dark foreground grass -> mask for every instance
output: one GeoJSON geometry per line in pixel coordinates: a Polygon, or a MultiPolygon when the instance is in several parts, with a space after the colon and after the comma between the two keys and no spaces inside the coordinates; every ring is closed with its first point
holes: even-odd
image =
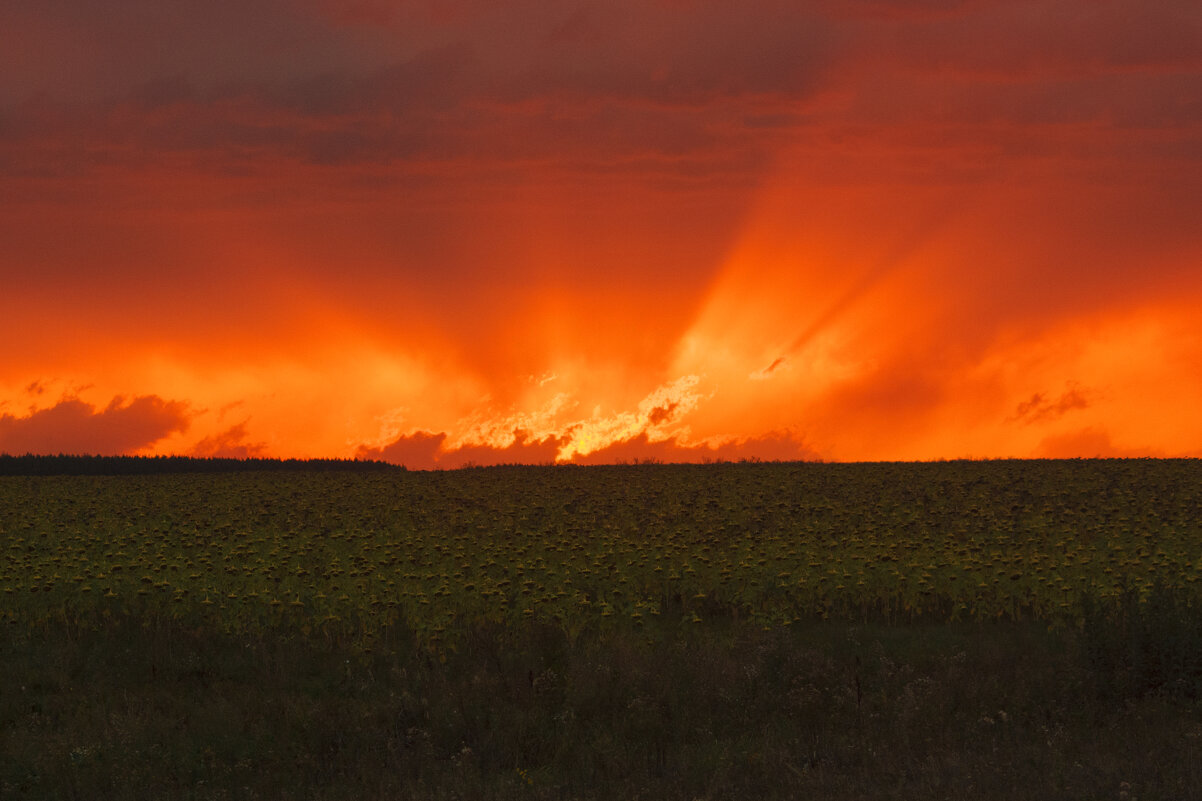
{"type": "Polygon", "coordinates": [[[875,627],[831,622],[771,631],[738,625],[700,627],[693,634],[655,640],[630,630],[569,642],[554,629],[476,630],[444,662],[401,635],[369,654],[283,637],[244,638],[129,620],[100,631],[10,626],[0,642],[0,797],[7,799],[786,799],[1202,799],[1202,706],[1191,692],[1113,682],[1115,655],[1096,629],[1086,644],[1079,634],[1023,624],[875,627]]]}

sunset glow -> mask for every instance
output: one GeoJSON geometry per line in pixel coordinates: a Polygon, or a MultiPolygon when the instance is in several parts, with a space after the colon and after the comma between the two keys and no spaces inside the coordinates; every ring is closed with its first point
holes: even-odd
{"type": "Polygon", "coordinates": [[[0,452],[384,458],[416,469],[513,462],[702,461],[737,458],[859,460],[1019,457],[1202,456],[1202,5],[1189,0],[781,3],[652,2],[574,3],[203,2],[15,2],[0,11],[0,452]]]}

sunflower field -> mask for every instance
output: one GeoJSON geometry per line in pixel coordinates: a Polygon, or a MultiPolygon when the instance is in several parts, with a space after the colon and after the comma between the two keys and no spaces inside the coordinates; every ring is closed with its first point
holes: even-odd
{"type": "Polygon", "coordinates": [[[0,621],[23,626],[45,621],[97,627],[114,618],[164,619],[240,632],[268,630],[353,643],[369,652],[375,639],[400,626],[431,647],[453,647],[457,631],[476,623],[516,628],[531,620],[559,627],[569,635],[627,627],[654,632],[731,619],[772,628],[825,617],[893,623],[921,620],[1045,620],[1052,626],[1072,621],[1084,599],[1147,593],[1155,584],[1194,599],[1202,563],[1202,462],[1195,460],[1112,460],[1104,461],[1000,461],[891,464],[740,464],[501,467],[425,472],[394,470],[367,473],[271,472],[121,476],[0,476],[0,621]]]}

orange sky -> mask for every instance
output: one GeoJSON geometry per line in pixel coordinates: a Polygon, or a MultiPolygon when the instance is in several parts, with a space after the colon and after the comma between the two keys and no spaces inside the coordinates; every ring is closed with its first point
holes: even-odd
{"type": "Polygon", "coordinates": [[[150,453],[383,458],[421,468],[504,462],[763,459],[881,460],[974,457],[1202,456],[1202,6],[1192,0],[841,2],[415,2],[287,0],[98,3],[92,0],[13,0],[0,6],[0,453],[150,453]]]}

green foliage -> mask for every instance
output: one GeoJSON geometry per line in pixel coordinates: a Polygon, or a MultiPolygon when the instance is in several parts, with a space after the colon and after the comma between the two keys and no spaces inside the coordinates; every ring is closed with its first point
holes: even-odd
{"type": "Polygon", "coordinates": [[[1193,605],[1202,557],[1202,522],[1198,515],[1202,462],[1141,460],[1092,462],[984,462],[852,465],[760,464],[497,468],[441,472],[326,472],[0,478],[0,616],[22,625],[64,620],[91,627],[125,616],[202,624],[232,633],[271,630],[374,648],[400,631],[433,648],[455,647],[454,638],[470,624],[518,627],[534,621],[558,628],[569,638],[623,628],[661,635],[700,624],[747,621],[772,628],[829,618],[877,622],[1021,620],[1074,624],[1083,596],[1107,603],[1129,591],[1144,594],[1157,581],[1193,605]]]}

